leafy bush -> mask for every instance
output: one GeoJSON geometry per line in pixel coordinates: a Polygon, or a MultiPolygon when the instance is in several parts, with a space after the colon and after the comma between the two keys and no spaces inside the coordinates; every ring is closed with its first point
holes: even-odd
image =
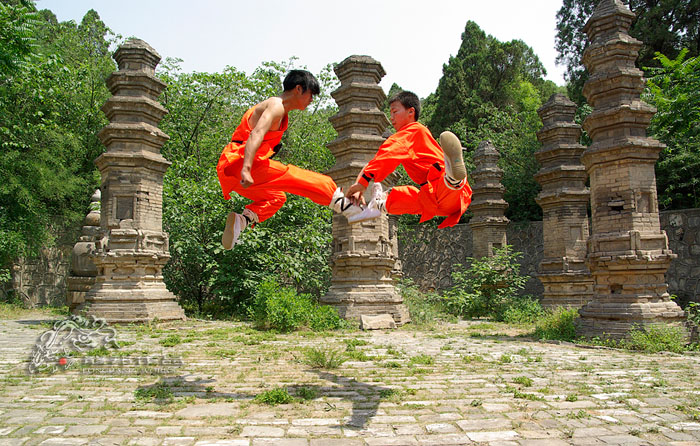
{"type": "Polygon", "coordinates": [[[284,332],[288,332],[307,326],[312,330],[316,331],[333,330],[347,327],[347,322],[340,318],[336,309],[329,306],[321,306],[314,302],[310,294],[298,294],[294,288],[281,286],[273,279],[266,279],[259,286],[254,302],[248,309],[248,313],[258,328],[270,328],[284,332]]]}
{"type": "MultiPolygon", "coordinates": [[[[520,299],[517,294],[524,286],[527,281],[525,276],[520,275],[520,266],[518,262],[521,253],[511,251],[510,245],[503,248],[495,248],[493,257],[484,257],[480,259],[468,258],[470,265],[467,269],[462,265],[455,265],[452,275],[454,285],[443,295],[446,306],[450,312],[456,315],[469,318],[482,317],[490,317],[498,321],[503,321],[507,310],[512,307],[511,316],[517,311],[518,305],[516,301],[520,299]]],[[[532,305],[526,302],[524,306],[532,305]]]]}
{"type": "Polygon", "coordinates": [[[687,340],[687,334],[683,327],[663,324],[652,324],[642,327],[637,327],[631,330],[629,334],[629,339],[622,341],[621,346],[629,349],[652,353],[663,351],[681,353],[686,350],[687,340]]]}
{"type": "Polygon", "coordinates": [[[310,329],[313,331],[328,331],[346,328],[348,328],[350,324],[339,316],[338,311],[334,307],[322,305],[314,305],[313,310],[309,316],[309,320],[308,324],[310,329]]]}
{"type": "Polygon", "coordinates": [[[553,311],[547,311],[536,323],[534,335],[538,338],[544,340],[551,340],[572,341],[576,338],[575,321],[579,316],[578,309],[573,308],[569,309],[563,307],[559,307],[553,311]]]}
{"type": "Polygon", "coordinates": [[[505,309],[502,314],[502,321],[511,324],[519,324],[534,323],[545,314],[545,311],[540,304],[537,298],[530,296],[524,296],[521,298],[511,300],[509,305],[505,309]]]}
{"type": "Polygon", "coordinates": [[[267,327],[284,332],[292,331],[305,325],[311,312],[312,304],[309,295],[303,294],[299,295],[293,288],[279,286],[273,279],[267,279],[260,284],[253,304],[249,309],[249,314],[258,328],[267,327]]]}
{"type": "Polygon", "coordinates": [[[404,279],[399,281],[397,287],[404,301],[408,308],[412,323],[418,325],[428,325],[433,323],[448,316],[442,299],[437,293],[431,292],[424,293],[418,289],[411,279],[404,279]]]}

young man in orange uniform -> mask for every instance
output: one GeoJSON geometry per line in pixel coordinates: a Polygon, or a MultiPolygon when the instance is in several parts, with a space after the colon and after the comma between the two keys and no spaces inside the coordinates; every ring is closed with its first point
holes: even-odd
{"type": "Polygon", "coordinates": [[[361,212],[349,217],[348,222],[353,223],[377,217],[383,212],[391,214],[421,214],[421,223],[437,216],[447,216],[438,228],[454,226],[466,210],[471,201],[472,190],[466,179],[466,169],[463,161],[461,144],[456,136],[450,132],[442,132],[439,146],[428,129],[417,121],[420,111],[420,100],[413,92],[402,91],[390,99],[390,111],[391,121],[397,132],[386,140],[380,147],[374,158],[367,163],[358,176],[356,182],[348,190],[346,195],[356,204],[362,203],[362,195],[370,181],[374,181],[372,192],[373,198],[367,207],[361,212]],[[403,165],[409,177],[419,185],[420,189],[413,186],[397,186],[386,192],[382,191],[381,182],[397,168],[399,164],[403,165]]]}
{"type": "Polygon", "coordinates": [[[334,211],[350,216],[363,210],[349,201],[330,177],[270,159],[279,150],[281,138],[288,125],[288,111],[293,110],[304,110],[320,91],[319,83],[311,73],[305,70],[291,70],[283,81],[283,93],[279,96],[269,98],[250,108],[244,115],[240,124],[232,135],[232,141],[224,148],[217,166],[217,172],[225,199],[230,199],[230,193],[234,192],[253,201],[241,214],[233,212],[228,215],[222,241],[224,249],[231,249],[244,229],[249,225],[264,221],[277,212],[286,201],[285,192],[307,197],[318,204],[331,207],[334,211]]]}

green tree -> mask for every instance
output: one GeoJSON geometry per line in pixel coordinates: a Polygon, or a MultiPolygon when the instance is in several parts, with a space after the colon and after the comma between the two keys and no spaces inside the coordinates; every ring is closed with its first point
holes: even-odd
{"type": "MultiPolygon", "coordinates": [[[[697,56],[700,49],[700,0],[628,0],[624,2],[636,16],[629,31],[630,35],[643,43],[636,65],[641,69],[660,66],[654,55],[659,52],[675,59],[683,48],[688,48],[690,57],[697,56]]],[[[557,62],[566,65],[569,95],[573,101],[580,105],[585,102],[581,91],[587,75],[582,63],[583,53],[588,44],[588,40],[582,28],[591,16],[599,0],[563,0],[563,4],[557,14],[556,49],[558,53],[557,62]]]]}
{"type": "MultiPolygon", "coordinates": [[[[506,215],[513,220],[541,219],[541,210],[534,200],[540,188],[532,176],[539,169],[533,154],[540,147],[535,134],[542,125],[536,111],[552,94],[560,90],[553,82],[544,80],[545,70],[533,50],[520,40],[501,42],[483,32],[476,23],[469,21],[466,25],[459,51],[443,68],[443,76],[434,95],[429,96],[424,102],[433,136],[447,129],[455,133],[467,148],[473,151],[481,141],[488,140],[494,143],[501,155],[501,166],[504,170],[503,182],[506,189],[505,199],[510,204],[506,215]]],[[[469,171],[474,168],[471,151],[465,159],[469,171]]]]}
{"type": "Polygon", "coordinates": [[[463,122],[467,128],[475,128],[481,119],[487,116],[488,109],[483,106],[487,104],[498,108],[513,103],[513,98],[509,93],[513,84],[517,84],[522,80],[537,84],[543,83],[542,77],[547,73],[533,50],[520,40],[501,42],[482,31],[476,23],[468,21],[462,36],[462,41],[456,56],[451,56],[447,64],[443,66],[443,75],[439,82],[435,95],[435,108],[428,126],[435,135],[447,129],[455,122],[463,122]]]}
{"type": "MultiPolygon", "coordinates": [[[[23,21],[33,26],[24,31],[31,34],[30,53],[24,55],[23,62],[0,74],[0,171],[4,172],[0,187],[0,269],[5,268],[18,257],[35,254],[41,246],[50,245],[56,236],[75,226],[85,215],[90,196],[99,182],[93,160],[103,150],[95,135],[107,123],[99,108],[109,94],[105,86],[105,78],[115,68],[107,50],[113,40],[111,34],[94,11],[88,12],[80,26],[72,22],[58,23],[54,15],[48,11],[36,12],[32,4],[18,1],[16,8],[24,8],[24,14],[36,17],[23,21]],[[85,46],[103,50],[88,52],[85,46]]],[[[3,3],[3,10],[10,8],[10,3],[3,3]]],[[[0,279],[8,279],[6,272],[0,279]]]]}
{"type": "MultiPolygon", "coordinates": [[[[330,211],[304,198],[288,195],[288,201],[274,217],[245,232],[233,250],[225,252],[219,243],[227,212],[239,211],[250,201],[234,194],[229,202],[223,199],[216,172],[216,165],[222,150],[248,107],[266,98],[281,93],[281,79],[294,63],[293,59],[286,63],[265,63],[249,76],[229,66],[221,73],[180,73],[177,61],[170,60],[163,64],[159,75],[169,86],[160,98],[169,112],[160,127],[172,137],[163,148],[163,153],[172,163],[164,178],[164,227],[170,233],[172,259],[164,271],[166,283],[191,313],[225,315],[235,312],[244,315],[260,283],[271,277],[283,286],[293,286],[299,292],[318,295],[327,287],[330,276],[328,261],[330,242],[330,211]]],[[[316,171],[328,169],[335,161],[325,145],[336,136],[327,118],[336,112],[330,105],[329,94],[336,82],[330,67],[326,67],[318,76],[324,93],[305,111],[291,113],[288,129],[283,139],[284,148],[276,159],[316,171]]]]}
{"type": "Polygon", "coordinates": [[[648,81],[649,92],[645,99],[657,107],[657,112],[651,122],[650,133],[666,144],[656,165],[657,185],[659,192],[659,203],[662,208],[677,209],[700,207],[700,125],[700,57],[685,58],[689,51],[683,50],[674,60],[658,53],[657,59],[662,67],[649,71],[652,76],[648,81]]]}

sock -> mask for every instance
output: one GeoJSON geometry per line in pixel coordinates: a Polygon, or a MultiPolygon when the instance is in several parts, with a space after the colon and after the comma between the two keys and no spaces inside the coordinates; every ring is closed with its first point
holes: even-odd
{"type": "Polygon", "coordinates": [[[445,175],[444,178],[445,184],[446,184],[448,188],[455,190],[460,189],[464,180],[457,180],[448,175],[445,175]]]}

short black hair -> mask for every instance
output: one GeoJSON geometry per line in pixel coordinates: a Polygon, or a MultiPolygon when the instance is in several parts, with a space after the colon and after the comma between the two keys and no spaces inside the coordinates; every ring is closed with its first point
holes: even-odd
{"type": "Polygon", "coordinates": [[[303,92],[311,90],[312,95],[318,95],[320,92],[319,82],[313,74],[306,70],[291,70],[284,79],[283,86],[285,92],[292,90],[298,85],[302,86],[303,92]]]}
{"type": "Polygon", "coordinates": [[[415,112],[414,117],[417,122],[420,114],[420,101],[418,97],[415,93],[408,91],[402,91],[392,96],[389,100],[389,104],[399,101],[406,109],[413,107],[415,112]]]}

